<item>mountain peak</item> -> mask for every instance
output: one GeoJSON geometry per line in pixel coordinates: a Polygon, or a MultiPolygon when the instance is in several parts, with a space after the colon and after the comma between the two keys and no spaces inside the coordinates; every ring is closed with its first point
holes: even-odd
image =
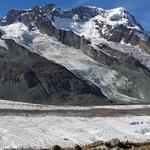
{"type": "MultiPolygon", "coordinates": [[[[96,43],[100,41],[101,38],[111,41],[119,43],[120,42],[130,43],[130,44],[135,46],[139,44],[142,41],[146,39],[147,41],[147,37],[142,26],[137,22],[135,18],[126,8],[120,7],[112,9],[106,10],[101,8],[90,6],[80,6],[72,9],[66,10],[64,10],[58,7],[54,4],[47,4],[40,6],[36,6],[32,9],[28,9],[20,10],[12,9],[12,10],[8,12],[7,16],[3,18],[0,22],[0,25],[6,25],[11,24],[17,21],[23,23],[31,29],[33,28],[36,29],[37,27],[41,28],[41,23],[43,27],[43,31],[45,27],[46,28],[50,27],[50,24],[54,25],[57,29],[70,30],[80,36],[84,36],[84,37],[92,42],[96,43]]],[[[142,46],[143,48],[143,43],[142,46]]]]}
{"type": "Polygon", "coordinates": [[[134,28],[135,28],[140,31],[143,31],[143,29],[141,25],[137,22],[133,15],[130,14],[126,8],[120,7],[112,9],[106,10],[104,10],[104,9],[92,6],[81,6],[68,10],[64,10],[57,7],[56,6],[55,4],[44,4],[46,5],[36,6],[32,8],[34,9],[26,9],[20,10],[16,9],[12,9],[8,12],[7,16],[2,19],[3,24],[4,23],[7,22],[7,24],[10,24],[16,21],[17,21],[23,16],[30,13],[33,15],[31,16],[38,14],[44,15],[49,14],[55,16],[57,16],[63,18],[75,18],[76,20],[83,21],[87,21],[97,16],[97,20],[98,18],[100,22],[105,20],[106,21],[108,25],[112,25],[116,26],[116,24],[121,24],[127,27],[134,28]]]}

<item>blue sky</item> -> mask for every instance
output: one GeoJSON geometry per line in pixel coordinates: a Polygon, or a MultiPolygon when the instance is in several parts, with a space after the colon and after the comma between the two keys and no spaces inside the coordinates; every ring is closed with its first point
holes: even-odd
{"type": "Polygon", "coordinates": [[[150,30],[150,0],[0,0],[0,17],[2,17],[6,15],[7,11],[13,8],[21,9],[24,8],[31,8],[36,5],[40,5],[48,3],[53,3],[65,9],[66,9],[74,7],[81,5],[85,5],[96,6],[106,9],[108,9],[118,7],[124,7],[128,9],[136,18],[143,26],[146,30],[150,30]]]}

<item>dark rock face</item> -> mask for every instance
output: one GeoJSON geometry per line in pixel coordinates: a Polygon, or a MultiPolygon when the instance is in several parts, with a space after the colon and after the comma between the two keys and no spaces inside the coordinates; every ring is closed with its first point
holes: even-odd
{"type": "Polygon", "coordinates": [[[52,147],[52,150],[62,150],[60,146],[56,145],[52,147]]]}
{"type": "Polygon", "coordinates": [[[120,25],[113,29],[112,28],[111,26],[107,26],[107,30],[104,35],[102,32],[103,27],[101,27],[99,28],[99,32],[101,36],[109,41],[111,41],[119,43],[122,41],[124,41],[124,43],[130,44],[134,46],[140,45],[139,46],[140,48],[146,50],[148,53],[150,50],[150,39],[145,33],[141,31],[141,32],[134,29],[129,29],[122,25],[120,25]],[[140,38],[140,34],[144,35],[147,40],[144,40],[140,38]]]}
{"type": "Polygon", "coordinates": [[[0,39],[2,35],[3,35],[1,31],[0,32],[0,39]]]}
{"type": "Polygon", "coordinates": [[[65,68],[46,59],[36,54],[30,52],[23,47],[17,44],[12,40],[6,40],[6,45],[7,43],[9,49],[5,49],[0,46],[0,58],[1,56],[0,63],[0,98],[5,99],[17,101],[21,101],[35,103],[63,105],[61,104],[79,105],[83,105],[100,104],[104,103],[107,99],[102,93],[100,89],[96,87],[88,85],[87,83],[79,79],[75,76],[69,71],[65,68]]]}

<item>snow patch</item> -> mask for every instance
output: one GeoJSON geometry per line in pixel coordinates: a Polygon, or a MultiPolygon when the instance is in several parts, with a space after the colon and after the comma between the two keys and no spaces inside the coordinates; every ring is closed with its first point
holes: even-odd
{"type": "Polygon", "coordinates": [[[7,39],[11,38],[15,40],[20,40],[18,39],[22,40],[22,36],[21,36],[24,32],[28,31],[28,29],[24,24],[19,22],[14,22],[16,23],[10,24],[12,25],[0,26],[0,28],[4,33],[2,36],[2,38],[7,38],[5,39],[9,38],[7,39]]]}
{"type": "Polygon", "coordinates": [[[8,49],[8,47],[4,40],[0,39],[0,47],[2,47],[8,49]]]}

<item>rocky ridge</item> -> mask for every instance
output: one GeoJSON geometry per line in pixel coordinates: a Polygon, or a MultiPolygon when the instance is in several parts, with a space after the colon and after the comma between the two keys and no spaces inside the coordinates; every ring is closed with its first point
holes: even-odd
{"type": "MultiPolygon", "coordinates": [[[[99,38],[103,38],[109,41],[118,42],[118,43],[123,42],[134,46],[139,45],[139,47],[149,52],[150,44],[150,38],[145,32],[143,28],[136,20],[133,15],[131,15],[126,9],[119,7],[121,8],[112,9],[108,10],[104,10],[100,8],[92,7],[87,7],[81,6],[73,9],[67,10],[63,10],[57,7],[53,4],[47,4],[49,5],[44,5],[40,7],[37,6],[32,9],[26,10],[17,10],[13,9],[8,12],[7,16],[0,21],[0,25],[8,25],[13,23],[17,21],[22,22],[26,25],[32,30],[38,28],[42,32],[55,37],[63,43],[76,48],[81,48],[81,44],[84,40],[81,37],[73,33],[75,32],[81,35],[86,36],[81,32],[79,32],[78,26],[82,28],[81,24],[85,24],[91,20],[94,26],[89,26],[89,30],[94,27],[96,31],[99,35],[99,38]],[[70,20],[70,24],[63,23],[66,19],[66,21],[70,20]],[[67,38],[71,36],[75,38],[69,39],[69,38],[67,38]],[[57,25],[57,19],[59,20],[57,25]]],[[[90,43],[90,41],[86,41],[85,43],[90,43]]],[[[90,35],[85,38],[88,39],[90,35]]]]}
{"type": "MultiPolygon", "coordinates": [[[[122,142],[118,139],[113,139],[107,142],[102,141],[98,141],[88,145],[81,146],[77,145],[73,148],[61,148],[60,146],[56,145],[49,149],[46,150],[149,150],[150,148],[150,144],[149,142],[141,143],[135,143],[127,141],[126,142],[122,142]]],[[[28,149],[21,148],[23,149],[16,149],[19,150],[31,150],[33,149],[27,148],[28,149]]]]}

